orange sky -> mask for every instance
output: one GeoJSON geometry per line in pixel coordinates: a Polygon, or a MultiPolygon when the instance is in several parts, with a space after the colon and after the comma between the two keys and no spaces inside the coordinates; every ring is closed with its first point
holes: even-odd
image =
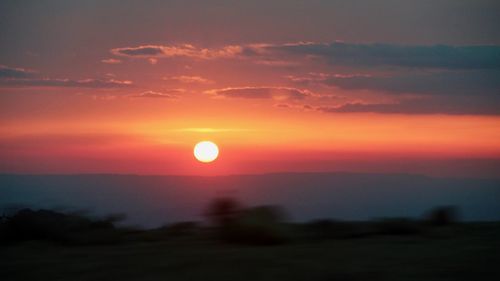
{"type": "Polygon", "coordinates": [[[61,13],[52,17],[42,17],[54,7],[18,4],[2,4],[5,22],[0,29],[0,37],[9,38],[0,51],[0,173],[90,173],[191,174],[209,175],[293,171],[344,171],[399,172],[462,176],[497,176],[500,162],[500,85],[497,78],[500,73],[500,43],[489,23],[490,18],[481,5],[470,7],[471,14],[483,17],[483,25],[472,25],[476,18],[462,18],[454,3],[432,14],[416,3],[412,13],[427,18],[418,28],[429,32],[411,32],[417,27],[405,17],[369,14],[349,5],[338,7],[331,3],[298,5],[277,2],[268,10],[270,17],[262,15],[263,3],[228,6],[203,6],[189,12],[180,4],[170,9],[162,4],[140,7],[134,4],[121,8],[96,2],[92,5],[68,4],[57,7],[61,13]],[[193,145],[200,140],[212,140],[220,146],[220,158],[212,164],[197,163],[192,154],[193,145]],[[348,8],[350,14],[364,16],[359,22],[332,13],[348,8]],[[459,35],[450,31],[456,24],[469,28],[459,35]],[[114,22],[125,15],[131,22],[114,22]],[[165,17],[157,17],[164,10],[165,17]]]}
{"type": "Polygon", "coordinates": [[[405,163],[409,160],[476,159],[497,159],[500,155],[499,117],[475,116],[381,114],[369,113],[330,114],[312,111],[299,111],[288,108],[276,108],[272,102],[257,101],[248,105],[247,101],[219,99],[193,94],[193,98],[176,100],[123,98],[106,100],[95,100],[86,96],[76,96],[68,103],[73,106],[70,111],[67,104],[49,104],[50,112],[43,112],[47,102],[39,103],[33,101],[31,112],[39,110],[39,115],[31,119],[29,115],[23,118],[2,122],[1,139],[2,169],[11,172],[47,172],[51,173],[106,172],[154,173],[169,174],[201,174],[254,173],[293,170],[356,170],[356,163],[366,171],[378,171],[377,164],[365,165],[379,159],[379,165],[387,165],[387,171],[398,167],[385,163],[393,158],[405,163]],[[192,156],[192,148],[195,143],[207,139],[216,142],[221,150],[220,158],[213,164],[199,164],[192,156]],[[319,164],[326,161],[336,162],[323,167],[319,164]],[[347,166],[342,166],[343,160],[347,166]]]}

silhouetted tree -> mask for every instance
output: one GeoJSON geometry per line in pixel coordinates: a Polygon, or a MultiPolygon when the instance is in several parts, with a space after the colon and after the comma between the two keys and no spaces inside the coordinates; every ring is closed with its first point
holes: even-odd
{"type": "Polygon", "coordinates": [[[275,244],[285,242],[287,239],[283,223],[285,216],[281,208],[274,206],[263,206],[251,208],[242,208],[240,204],[234,199],[227,197],[218,198],[211,202],[207,209],[206,214],[210,221],[216,228],[217,237],[223,241],[227,242],[248,244],[261,245],[275,244]]]}
{"type": "Polygon", "coordinates": [[[458,211],[457,207],[451,206],[444,206],[440,207],[437,207],[433,209],[429,212],[425,218],[425,222],[429,225],[434,226],[444,226],[452,224],[458,221],[458,211]]]}
{"type": "Polygon", "coordinates": [[[241,204],[234,199],[227,197],[220,197],[222,198],[217,198],[212,201],[209,205],[207,209],[205,214],[208,218],[210,222],[214,225],[218,227],[222,227],[232,223],[242,210],[241,204]]]}
{"type": "Polygon", "coordinates": [[[285,213],[279,206],[259,206],[257,207],[249,208],[242,211],[235,221],[231,226],[230,232],[226,233],[226,241],[255,245],[267,245],[280,244],[288,241],[290,236],[284,224],[285,217],[285,213]]]}

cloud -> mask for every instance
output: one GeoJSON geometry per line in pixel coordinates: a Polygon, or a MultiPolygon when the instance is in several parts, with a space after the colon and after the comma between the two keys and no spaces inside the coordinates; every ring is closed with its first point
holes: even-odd
{"type": "Polygon", "coordinates": [[[395,114],[436,114],[459,115],[500,115],[500,106],[499,108],[500,99],[496,99],[493,103],[491,100],[480,100],[464,98],[465,97],[450,99],[442,98],[426,98],[406,99],[393,103],[363,103],[359,102],[353,103],[348,103],[338,106],[323,106],[315,107],[315,110],[328,113],[372,113],[395,114]]]}
{"type": "Polygon", "coordinates": [[[309,97],[315,96],[315,94],[306,89],[302,89],[287,87],[229,87],[231,88],[216,89],[210,90],[205,92],[205,93],[214,95],[218,97],[235,98],[258,99],[290,100],[299,100],[304,98],[309,97]]]}
{"type": "Polygon", "coordinates": [[[57,78],[43,78],[37,77],[36,72],[31,70],[27,70],[22,68],[13,68],[1,65],[0,66],[0,86],[11,87],[63,87],[86,88],[116,88],[129,87],[134,84],[130,81],[126,80],[104,79],[83,79],[77,80],[57,78]]]}
{"type": "Polygon", "coordinates": [[[160,58],[183,57],[202,59],[233,58],[244,58],[251,59],[258,64],[272,66],[291,66],[299,64],[297,59],[312,57],[320,58],[333,65],[357,67],[375,67],[392,66],[410,68],[467,69],[500,69],[500,45],[472,45],[468,46],[440,45],[405,45],[374,43],[370,44],[363,44],[340,42],[327,43],[307,42],[296,42],[298,43],[274,44],[261,43],[257,44],[229,45],[218,48],[201,48],[190,44],[168,45],[144,45],[133,47],[124,47],[111,49],[111,53],[118,56],[141,58],[160,58]]]}
{"type": "Polygon", "coordinates": [[[393,96],[397,101],[390,103],[370,103],[358,102],[348,103],[338,106],[319,106],[314,108],[318,111],[332,113],[360,113],[413,114],[490,115],[500,115],[500,70],[461,70],[459,71],[448,71],[416,73],[412,74],[408,73],[381,76],[359,75],[337,75],[317,74],[301,77],[288,77],[293,81],[300,84],[309,83],[318,83],[336,87],[346,90],[366,90],[385,93],[393,96]],[[408,98],[406,94],[411,94],[414,98],[408,98]]]}
{"type": "Polygon", "coordinates": [[[324,82],[331,78],[343,78],[364,77],[370,77],[373,75],[361,74],[333,74],[317,72],[311,72],[306,75],[301,76],[289,75],[285,76],[285,79],[286,78],[293,82],[306,84],[307,83],[319,82],[324,82]]]}
{"type": "Polygon", "coordinates": [[[176,76],[168,77],[164,77],[163,80],[170,80],[182,83],[195,84],[210,84],[214,83],[214,81],[198,76],[187,76],[183,75],[181,76],[176,76]]]}
{"type": "Polygon", "coordinates": [[[102,63],[109,64],[119,64],[123,61],[117,59],[109,58],[110,59],[105,59],[101,60],[102,63]]]}
{"type": "Polygon", "coordinates": [[[34,78],[30,79],[0,79],[0,86],[25,87],[63,87],[86,88],[116,88],[129,87],[133,85],[131,81],[123,81],[111,79],[110,80],[92,79],[73,80],[69,79],[62,79],[40,78],[34,78]]]}
{"type": "Polygon", "coordinates": [[[292,67],[300,65],[300,63],[296,61],[279,60],[271,59],[265,58],[267,59],[262,59],[254,61],[255,64],[268,66],[277,67],[292,67]]]}
{"type": "Polygon", "coordinates": [[[194,127],[196,128],[187,128],[175,129],[174,131],[186,132],[199,133],[211,133],[230,132],[239,132],[254,131],[253,129],[233,128],[201,128],[203,127],[198,128],[194,127]]]}
{"type": "Polygon", "coordinates": [[[285,109],[296,109],[306,111],[314,110],[316,109],[312,106],[308,104],[294,104],[284,103],[274,104],[275,107],[285,109]]]}
{"type": "Polygon", "coordinates": [[[163,54],[163,46],[145,45],[147,46],[129,47],[112,49],[111,51],[112,53],[117,55],[134,56],[147,56],[145,57],[156,56],[162,54],[163,54]]]}
{"type": "Polygon", "coordinates": [[[496,70],[476,71],[450,71],[434,73],[406,74],[387,76],[334,76],[321,79],[320,83],[338,87],[342,89],[353,90],[365,90],[378,91],[393,94],[401,94],[408,93],[424,95],[442,95],[455,96],[459,95],[490,96],[496,96],[500,94],[500,71],[496,70]]]}
{"type": "MultiPolygon", "coordinates": [[[[500,70],[487,70],[456,70],[436,71],[400,72],[388,75],[344,74],[310,73],[304,76],[286,76],[289,80],[300,85],[315,84],[320,84],[337,87],[344,90],[365,90],[384,93],[392,96],[393,102],[376,103],[372,102],[351,102],[340,105],[313,106],[314,110],[329,113],[373,113],[396,114],[433,114],[466,115],[500,115],[500,70]]],[[[291,108],[300,108],[296,106],[287,106],[291,108]]]]}
{"type": "Polygon", "coordinates": [[[346,75],[319,73],[313,73],[303,76],[287,76],[287,78],[298,85],[318,84],[336,87],[345,90],[364,90],[392,95],[396,102],[388,103],[367,103],[361,102],[349,103],[339,106],[320,106],[315,109],[324,112],[365,112],[411,114],[455,114],[496,115],[500,114],[500,70],[492,69],[473,69],[471,70],[407,71],[378,75],[362,75],[358,74],[346,75]],[[408,99],[409,94],[414,98],[408,99]]]}
{"type": "Polygon", "coordinates": [[[235,45],[228,45],[218,49],[200,48],[194,46],[190,44],[181,44],[179,45],[145,45],[134,47],[124,47],[111,49],[111,53],[115,55],[120,56],[151,59],[152,58],[161,58],[184,57],[200,59],[230,58],[235,57],[242,53],[242,47],[235,45]]]}
{"type": "Polygon", "coordinates": [[[359,44],[339,42],[329,43],[322,43],[300,42],[292,44],[272,45],[263,46],[266,52],[284,55],[314,56],[323,59],[332,64],[337,65],[359,67],[370,67],[391,66],[417,68],[469,69],[500,69],[500,46],[494,45],[455,46],[449,45],[406,45],[384,44],[377,43],[373,44],[359,44]]]}
{"type": "Polygon", "coordinates": [[[292,108],[292,105],[285,103],[279,103],[281,104],[276,104],[275,107],[282,108],[292,108]]]}
{"type": "Polygon", "coordinates": [[[180,93],[184,91],[180,89],[172,89],[174,90],[169,90],[169,92],[168,93],[156,92],[152,91],[148,91],[135,95],[129,95],[129,97],[134,98],[159,98],[172,99],[176,99],[180,97],[175,93],[180,93]]]}
{"type": "Polygon", "coordinates": [[[22,68],[17,68],[9,67],[4,65],[0,65],[0,79],[10,78],[14,79],[23,78],[29,78],[34,76],[36,72],[22,68]]]}

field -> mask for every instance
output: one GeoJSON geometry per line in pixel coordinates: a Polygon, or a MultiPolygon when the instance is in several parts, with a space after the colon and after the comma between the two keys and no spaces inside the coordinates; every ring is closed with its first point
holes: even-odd
{"type": "Polygon", "coordinates": [[[314,240],[310,239],[293,241],[284,244],[271,246],[251,246],[223,243],[201,235],[187,235],[165,238],[157,237],[162,235],[151,231],[129,234],[134,239],[112,245],[68,246],[39,241],[29,241],[0,247],[0,263],[1,280],[190,280],[464,280],[500,280],[500,223],[468,223],[445,228],[430,235],[379,235],[356,238],[314,240]]]}

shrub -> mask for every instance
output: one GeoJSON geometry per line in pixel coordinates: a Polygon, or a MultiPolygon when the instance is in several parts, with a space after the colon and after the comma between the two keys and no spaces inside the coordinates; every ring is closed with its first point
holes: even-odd
{"type": "Polygon", "coordinates": [[[239,214],[242,209],[241,205],[235,200],[231,198],[227,197],[220,197],[222,198],[217,198],[210,203],[205,214],[213,225],[217,227],[221,227],[226,225],[232,223],[239,214]]]}
{"type": "Polygon", "coordinates": [[[285,226],[283,223],[285,217],[283,212],[280,208],[273,206],[262,206],[244,210],[232,221],[224,225],[220,229],[220,236],[224,241],[238,243],[254,245],[268,245],[284,243],[290,239],[285,226]]]}
{"type": "Polygon", "coordinates": [[[452,206],[443,206],[441,207],[437,207],[433,209],[425,216],[424,221],[425,221],[427,225],[434,226],[445,226],[453,224],[457,222],[458,220],[458,211],[456,207],[452,206]]]}
{"type": "Polygon", "coordinates": [[[63,243],[76,244],[82,244],[108,242],[116,239],[117,234],[112,223],[106,220],[102,221],[93,221],[80,215],[72,214],[65,214],[49,210],[42,210],[34,211],[30,209],[22,209],[12,216],[6,219],[2,224],[1,230],[3,234],[1,235],[3,243],[10,243],[18,241],[35,240],[45,240],[63,243]]]}

